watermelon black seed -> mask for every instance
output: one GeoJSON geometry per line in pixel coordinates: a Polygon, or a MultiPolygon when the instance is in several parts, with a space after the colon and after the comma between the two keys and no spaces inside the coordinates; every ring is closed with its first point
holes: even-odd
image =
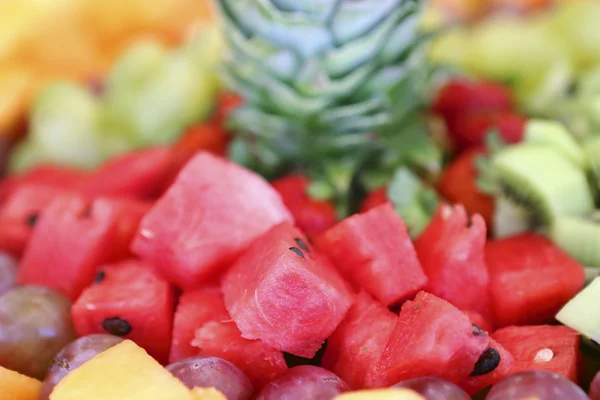
{"type": "Polygon", "coordinates": [[[91,217],[92,213],[92,204],[89,204],[84,208],[80,214],[80,218],[86,219],[91,217]]]}
{"type": "Polygon", "coordinates": [[[475,324],[472,323],[472,332],[474,336],[483,336],[485,333],[482,329],[475,324]]]}
{"type": "Polygon", "coordinates": [[[487,374],[493,371],[497,368],[501,361],[501,357],[499,353],[496,349],[490,347],[482,353],[478,360],[475,364],[474,369],[469,376],[478,376],[487,374]]]}
{"type": "Polygon", "coordinates": [[[305,259],[305,256],[301,250],[295,247],[291,247],[288,249],[295,253],[299,256],[305,259]]]}
{"type": "Polygon", "coordinates": [[[466,227],[468,228],[472,226],[472,217],[473,216],[469,215],[467,217],[467,222],[466,227]]]}
{"type": "Polygon", "coordinates": [[[294,239],[297,244],[301,249],[305,251],[310,252],[310,251],[307,244],[300,238],[296,238],[294,239]]]}
{"type": "Polygon", "coordinates": [[[102,324],[103,329],[104,329],[111,334],[118,336],[124,336],[128,334],[131,330],[130,324],[126,321],[117,317],[112,318],[106,318],[102,324]]]}
{"type": "Polygon", "coordinates": [[[102,282],[105,278],[106,275],[104,271],[103,270],[99,270],[101,271],[98,271],[94,279],[94,283],[98,283],[102,282]]]}
{"type": "Polygon", "coordinates": [[[39,214],[35,213],[37,214],[33,214],[29,215],[26,219],[26,222],[27,226],[32,227],[34,227],[36,224],[39,218],[39,214]]]}

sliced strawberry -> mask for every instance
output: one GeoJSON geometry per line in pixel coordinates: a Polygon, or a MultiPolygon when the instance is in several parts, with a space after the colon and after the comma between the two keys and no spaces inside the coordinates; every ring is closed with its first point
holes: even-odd
{"type": "Polygon", "coordinates": [[[511,111],[499,110],[497,111],[488,111],[465,113],[457,116],[448,122],[450,134],[457,147],[462,150],[477,146],[484,145],[486,136],[492,129],[496,130],[504,142],[509,143],[516,143],[522,140],[526,121],[524,117],[517,113],[511,111]]]}
{"type": "Polygon", "coordinates": [[[360,211],[362,213],[369,211],[371,209],[381,205],[389,201],[387,195],[387,188],[383,187],[373,191],[367,195],[367,197],[363,200],[360,211]]]}
{"type": "Polygon", "coordinates": [[[484,219],[489,230],[492,225],[494,208],[494,198],[482,193],[478,188],[476,183],[477,175],[477,170],[475,164],[476,157],[485,153],[485,149],[477,147],[459,155],[444,171],[437,186],[438,192],[447,200],[452,203],[458,203],[463,205],[469,214],[480,214],[484,219]]]}
{"type": "Polygon", "coordinates": [[[301,175],[289,175],[272,182],[273,186],[281,196],[285,205],[291,212],[296,222],[296,225],[309,237],[314,237],[322,233],[336,224],[338,220],[335,208],[329,201],[320,201],[313,199],[306,193],[310,182],[307,178],[301,175]]]}
{"type": "Polygon", "coordinates": [[[448,121],[460,115],[478,111],[508,110],[512,108],[513,104],[513,99],[511,94],[507,88],[501,85],[495,83],[483,81],[477,82],[461,79],[456,79],[448,82],[440,89],[434,102],[433,111],[445,118],[448,121]]]}

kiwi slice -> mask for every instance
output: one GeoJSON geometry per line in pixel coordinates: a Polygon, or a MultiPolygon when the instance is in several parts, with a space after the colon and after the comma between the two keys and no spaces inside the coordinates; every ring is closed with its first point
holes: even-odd
{"type": "Polygon", "coordinates": [[[508,197],[504,195],[501,195],[496,198],[493,219],[493,236],[497,238],[503,238],[534,230],[537,228],[536,222],[532,217],[528,209],[514,202],[508,197]]]}
{"type": "Polygon", "coordinates": [[[529,211],[529,216],[536,224],[544,227],[550,226],[557,217],[571,215],[585,215],[592,212],[594,206],[592,194],[584,171],[575,165],[552,147],[541,145],[535,145],[523,143],[505,148],[493,156],[492,166],[501,197],[508,198],[514,203],[529,211]]]}
{"type": "Polygon", "coordinates": [[[583,146],[583,151],[586,159],[586,163],[588,174],[588,178],[591,186],[594,192],[596,199],[600,199],[600,137],[594,137],[585,142],[583,146]]]}
{"type": "Polygon", "coordinates": [[[532,119],[526,125],[524,141],[530,144],[546,145],[551,147],[562,154],[576,165],[582,168],[586,167],[586,158],[582,149],[575,139],[561,123],[554,121],[538,119],[532,119]]]}
{"type": "Polygon", "coordinates": [[[600,267],[600,213],[596,212],[588,216],[563,216],[556,219],[549,230],[549,236],[553,242],[570,255],[584,265],[591,267],[600,267]]]}

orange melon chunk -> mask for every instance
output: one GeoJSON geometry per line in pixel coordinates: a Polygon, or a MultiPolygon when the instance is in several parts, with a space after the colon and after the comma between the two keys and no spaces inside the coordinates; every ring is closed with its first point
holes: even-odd
{"type": "Polygon", "coordinates": [[[126,340],[91,359],[80,367],[69,374],[56,386],[50,396],[50,400],[192,400],[196,400],[187,387],[171,374],[141,348],[131,341],[126,340]]]}
{"type": "Polygon", "coordinates": [[[26,376],[14,371],[0,367],[0,400],[37,400],[39,396],[41,386],[41,382],[35,379],[26,376]]]}

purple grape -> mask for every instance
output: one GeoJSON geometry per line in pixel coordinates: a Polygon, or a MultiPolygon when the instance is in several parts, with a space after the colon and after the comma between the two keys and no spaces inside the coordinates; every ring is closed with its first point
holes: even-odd
{"type": "Polygon", "coordinates": [[[0,365],[38,379],[43,378],[54,357],[62,348],[76,338],[71,318],[71,303],[67,298],[55,291],[45,288],[33,286],[23,286],[11,289],[0,296],[0,365]]]}
{"type": "Polygon", "coordinates": [[[95,334],[82,337],[72,342],[65,347],[53,358],[52,363],[46,374],[41,390],[39,400],[48,400],[51,392],[58,382],[62,379],[69,373],[79,367],[88,360],[123,341],[122,338],[106,334],[95,334]]]}
{"type": "Polygon", "coordinates": [[[590,395],[591,400],[600,400],[600,372],[598,372],[594,377],[591,383],[590,388],[589,397],[590,395]]]}
{"type": "Polygon", "coordinates": [[[292,368],[264,387],[258,396],[256,400],[302,400],[306,399],[317,400],[330,400],[342,393],[350,390],[347,384],[336,375],[326,369],[314,366],[304,365],[292,368]]]}
{"type": "Polygon", "coordinates": [[[406,380],[398,383],[393,386],[395,388],[406,388],[411,389],[422,395],[427,400],[470,400],[471,398],[467,393],[458,386],[453,383],[434,377],[423,377],[406,380]]]}
{"type": "Polygon", "coordinates": [[[7,254],[0,252],[0,294],[17,285],[17,264],[15,260],[7,254]]]}
{"type": "Polygon", "coordinates": [[[526,371],[509,376],[503,379],[494,386],[487,396],[485,400],[527,400],[531,399],[542,400],[589,400],[589,398],[581,388],[566,378],[560,375],[545,371],[526,371]]]}
{"type": "Polygon", "coordinates": [[[254,393],[253,387],[246,375],[238,368],[230,362],[216,357],[194,357],[178,361],[167,366],[169,371],[191,389],[195,387],[213,387],[220,391],[229,400],[247,400],[251,398],[254,393]]]}

